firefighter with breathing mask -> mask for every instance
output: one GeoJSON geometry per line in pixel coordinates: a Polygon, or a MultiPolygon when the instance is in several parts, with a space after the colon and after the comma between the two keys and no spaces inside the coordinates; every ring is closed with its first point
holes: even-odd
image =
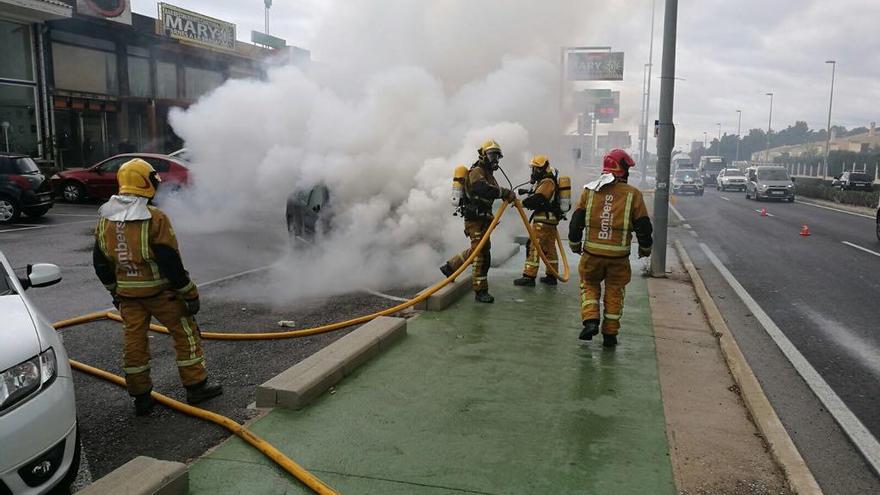
{"type": "Polygon", "coordinates": [[[200,309],[199,293],[183,266],[176,237],[168,217],[152,204],[160,179],[151,164],[137,157],[122,165],[116,175],[120,191],[100,208],[93,257],[95,272],[112,296],[123,320],[124,329],[123,369],[128,392],[134,397],[135,415],[148,415],[155,404],[151,396],[150,357],[148,338],[149,325],[153,316],[168,329],[173,339],[179,376],[186,390],[187,403],[195,404],[223,393],[220,384],[208,382],[199,330],[194,316],[200,309]]]}
{"type": "Polygon", "coordinates": [[[581,302],[581,318],[584,326],[578,338],[589,341],[599,332],[600,322],[599,301],[604,281],[604,308],[601,325],[604,347],[616,347],[624,303],[625,287],[631,279],[631,270],[629,261],[631,237],[634,231],[639,242],[638,257],[650,257],[652,245],[652,225],[641,192],[636,188],[627,184],[629,169],[636,164],[624,150],[614,149],[606,154],[603,161],[602,175],[598,179],[586,184],[572,216],[569,228],[569,240],[571,249],[577,254],[581,254],[579,266],[581,302]]]}
{"type": "MultiPolygon", "coordinates": [[[[492,173],[498,169],[499,160],[503,157],[499,144],[491,139],[484,142],[478,150],[478,159],[463,176],[463,195],[458,209],[464,218],[465,234],[471,241],[470,247],[446,262],[440,269],[444,276],[449,277],[461,266],[482,239],[493,218],[492,205],[497,198],[510,202],[515,201],[515,194],[509,189],[500,187],[492,173]]],[[[487,276],[491,261],[490,243],[488,239],[483,248],[473,261],[472,278],[472,286],[475,293],[475,301],[485,303],[494,303],[494,297],[489,294],[487,276]]]]}
{"type": "MultiPolygon", "coordinates": [[[[535,155],[530,163],[531,172],[530,183],[535,185],[531,190],[520,189],[520,193],[529,195],[521,202],[524,207],[533,211],[531,218],[531,225],[540,248],[550,262],[553,270],[558,270],[558,263],[556,246],[557,226],[563,214],[560,204],[559,186],[555,172],[550,166],[548,158],[543,155],[535,155]]],[[[534,287],[539,268],[540,262],[538,251],[530,239],[528,246],[526,260],[522,278],[514,280],[514,285],[534,287]]],[[[557,285],[557,278],[548,271],[539,281],[549,285],[557,285]]]]}

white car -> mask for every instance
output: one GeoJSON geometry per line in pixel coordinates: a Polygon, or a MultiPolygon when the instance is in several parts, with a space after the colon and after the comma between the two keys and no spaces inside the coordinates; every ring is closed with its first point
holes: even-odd
{"type": "Polygon", "coordinates": [[[734,168],[728,168],[720,171],[717,177],[717,186],[720,191],[725,191],[733,189],[744,191],[746,190],[746,176],[741,170],[734,168]]]}
{"type": "Polygon", "coordinates": [[[61,281],[61,274],[58,266],[47,264],[28,265],[27,276],[19,280],[4,255],[0,251],[0,311],[3,321],[0,325],[0,437],[0,494],[41,494],[54,490],[60,492],[67,490],[77,474],[80,456],[80,440],[78,436],[73,379],[68,357],[58,334],[23,293],[27,287],[44,287],[61,281]]]}

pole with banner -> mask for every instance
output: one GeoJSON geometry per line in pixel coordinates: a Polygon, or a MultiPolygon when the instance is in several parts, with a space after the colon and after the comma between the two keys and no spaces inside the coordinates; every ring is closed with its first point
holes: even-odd
{"type": "Polygon", "coordinates": [[[674,86],[675,80],[675,59],[677,24],[677,0],[666,0],[665,9],[660,100],[659,127],[659,135],[657,143],[657,155],[656,186],[654,202],[654,241],[651,262],[651,274],[655,277],[666,277],[666,262],[671,154],[675,139],[675,131],[673,121],[674,86]]]}

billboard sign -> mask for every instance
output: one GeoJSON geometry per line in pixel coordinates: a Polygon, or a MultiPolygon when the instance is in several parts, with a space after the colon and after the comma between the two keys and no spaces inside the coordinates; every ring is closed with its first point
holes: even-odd
{"type": "Polygon", "coordinates": [[[605,98],[600,98],[596,103],[595,108],[595,112],[600,123],[613,123],[614,120],[619,117],[620,109],[620,91],[613,91],[609,97],[605,98]]]}
{"type": "Polygon", "coordinates": [[[229,51],[235,51],[236,33],[236,25],[231,23],[210,17],[175,6],[159,2],[159,15],[162,34],[186,42],[196,44],[210,48],[229,51]]]}
{"type": "Polygon", "coordinates": [[[568,64],[568,79],[574,81],[623,81],[624,57],[624,52],[580,52],[570,51],[567,58],[568,64]]]}
{"type": "Polygon", "coordinates": [[[270,47],[270,48],[279,49],[286,47],[286,40],[260,32],[256,31],[252,31],[251,35],[251,39],[252,43],[270,47]]]}
{"type": "Polygon", "coordinates": [[[125,24],[132,25],[130,0],[76,0],[76,14],[86,16],[95,17],[125,24]]]}

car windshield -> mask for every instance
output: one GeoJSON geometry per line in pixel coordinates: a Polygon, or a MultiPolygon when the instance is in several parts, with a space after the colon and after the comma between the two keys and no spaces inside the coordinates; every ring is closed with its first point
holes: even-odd
{"type": "Polygon", "coordinates": [[[865,181],[869,182],[871,181],[871,177],[867,174],[861,173],[853,173],[849,175],[850,180],[861,181],[865,181]]]}
{"type": "Polygon", "coordinates": [[[742,177],[744,176],[743,172],[737,169],[726,169],[724,172],[724,176],[727,177],[742,177]]]}
{"type": "Polygon", "coordinates": [[[11,174],[30,174],[40,172],[35,162],[30,157],[0,157],[0,173],[11,174]]]}
{"type": "Polygon", "coordinates": [[[757,176],[759,180],[777,181],[781,181],[790,180],[789,176],[786,170],[782,169],[772,169],[762,170],[758,169],[757,176]]]}
{"type": "Polygon", "coordinates": [[[695,174],[694,171],[688,170],[684,170],[686,171],[676,171],[674,177],[674,178],[679,180],[694,179],[695,174]]]}

